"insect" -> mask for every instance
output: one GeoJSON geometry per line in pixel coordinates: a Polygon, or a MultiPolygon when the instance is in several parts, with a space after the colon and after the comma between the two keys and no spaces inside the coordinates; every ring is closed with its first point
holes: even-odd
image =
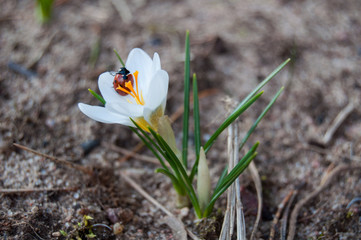
{"type": "Polygon", "coordinates": [[[121,87],[129,92],[131,92],[131,90],[126,87],[125,86],[126,83],[130,81],[133,86],[134,82],[133,76],[125,67],[121,67],[115,74],[114,80],[113,82],[113,86],[115,90],[119,95],[124,96],[128,95],[129,94],[125,92],[118,88],[121,87]]]}

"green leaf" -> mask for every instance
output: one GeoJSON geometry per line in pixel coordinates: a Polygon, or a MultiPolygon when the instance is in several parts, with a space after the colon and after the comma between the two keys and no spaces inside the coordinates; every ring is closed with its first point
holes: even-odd
{"type": "Polygon", "coordinates": [[[228,170],[228,166],[226,166],[222,172],[221,176],[220,176],[215,188],[216,189],[218,188],[221,183],[222,183],[224,179],[227,175],[228,170]]]}
{"type": "Polygon", "coordinates": [[[89,88],[88,91],[97,99],[104,105],[105,105],[106,101],[99,95],[95,92],[89,88]]]}
{"type": "Polygon", "coordinates": [[[125,65],[123,61],[118,53],[116,49],[113,49],[113,50],[121,64],[122,64],[123,67],[125,67],[125,65]]]}
{"type": "Polygon", "coordinates": [[[168,170],[169,170],[167,166],[157,152],[153,147],[153,146],[157,148],[158,152],[159,152],[158,148],[159,148],[155,142],[150,138],[149,137],[140,127],[133,119],[131,119],[135,125],[138,129],[143,135],[144,136],[140,135],[140,134],[135,128],[131,127],[130,128],[133,132],[137,134],[138,136],[148,148],[148,149],[152,151],[152,153],[156,156],[163,167],[164,168],[168,170]],[[147,138],[148,140],[144,139],[147,138]]]}
{"type": "Polygon", "coordinates": [[[289,58],[281,64],[270,74],[260,83],[257,86],[253,91],[244,98],[238,106],[238,108],[233,111],[235,112],[240,108],[251,98],[264,86],[280,71],[289,63],[291,59],[289,58]]]}
{"type": "Polygon", "coordinates": [[[98,59],[100,54],[101,44],[101,39],[99,36],[98,38],[94,44],[93,45],[91,49],[89,60],[89,64],[93,69],[98,59]]]}
{"type": "Polygon", "coordinates": [[[67,237],[69,235],[63,230],[59,230],[60,234],[63,236],[67,237]]]}
{"type": "MultiPolygon", "coordinates": [[[[178,171],[181,175],[181,176],[177,178],[181,185],[185,187],[186,190],[192,204],[194,208],[195,212],[198,217],[201,217],[201,213],[199,203],[193,187],[188,176],[184,166],[180,161],[175,154],[161,136],[154,131],[153,129],[149,128],[149,129],[153,136],[158,142],[159,144],[168,156],[171,161],[175,164],[175,166],[171,165],[174,172],[178,171]]],[[[172,163],[169,161],[170,165],[172,163]]]]}
{"type": "Polygon", "coordinates": [[[161,173],[170,178],[172,182],[172,184],[174,188],[178,194],[184,196],[186,193],[186,191],[179,182],[177,178],[169,171],[165,169],[159,168],[154,171],[157,173],[161,173]]]}
{"type": "Polygon", "coordinates": [[[258,99],[263,93],[263,91],[261,91],[261,92],[251,98],[244,104],[241,107],[237,107],[236,111],[233,112],[221,125],[210,138],[206,143],[204,146],[205,152],[207,153],[212,145],[216,139],[222,132],[225,129],[240,115],[258,99]]]}
{"type": "Polygon", "coordinates": [[[85,235],[89,238],[95,238],[97,236],[93,233],[92,233],[85,235]]]}
{"type": "Polygon", "coordinates": [[[222,188],[229,183],[231,183],[238,177],[240,173],[237,173],[241,170],[239,169],[243,169],[242,171],[246,168],[245,163],[246,163],[248,158],[254,154],[259,144],[259,142],[257,142],[239,162],[230,172],[227,176],[224,177],[224,178],[219,185],[215,190],[213,195],[217,194],[218,190],[221,188],[222,188]]]}
{"type": "Polygon", "coordinates": [[[193,74],[193,102],[194,108],[193,106],[194,124],[194,132],[195,144],[196,160],[192,168],[190,176],[190,181],[192,182],[194,177],[197,172],[198,164],[199,160],[199,156],[201,144],[200,122],[199,111],[199,104],[198,91],[196,74],[193,74]]]}
{"type": "Polygon", "coordinates": [[[243,139],[240,145],[239,150],[241,150],[246,142],[255,129],[259,123],[269,110],[275,102],[280,95],[284,88],[283,86],[276,94],[267,106],[259,116],[252,126],[251,127],[243,139]]]}
{"type": "Polygon", "coordinates": [[[184,103],[183,124],[183,131],[182,152],[182,158],[183,164],[186,168],[187,166],[188,144],[188,134],[189,112],[189,105],[190,93],[189,95],[190,87],[190,54],[189,35],[189,31],[186,32],[185,49],[185,63],[184,84],[184,103]]]}
{"type": "Polygon", "coordinates": [[[195,146],[195,150],[197,158],[198,158],[200,152],[201,142],[200,123],[199,108],[199,104],[198,91],[196,74],[194,74],[193,77],[193,103],[194,109],[193,107],[194,123],[195,146]]]}

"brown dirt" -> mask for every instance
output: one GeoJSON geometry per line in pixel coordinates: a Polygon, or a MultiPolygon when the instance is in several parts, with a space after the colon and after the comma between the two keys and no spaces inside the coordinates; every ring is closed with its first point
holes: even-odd
{"type": "MultiPolygon", "coordinates": [[[[45,239],[56,238],[53,234],[61,229],[71,232],[73,224],[80,223],[84,214],[93,216],[93,223],[111,224],[120,220],[124,226],[123,234],[115,236],[104,228],[94,229],[99,239],[172,239],[171,229],[158,220],[164,215],[119,178],[120,170],[127,169],[141,186],[168,209],[173,209],[173,194],[169,180],[153,171],[157,166],[132,159],[120,163],[121,155],[105,147],[114,144],[131,150],[139,141],[126,126],[99,124],[85,116],[77,109],[77,102],[97,104],[97,100],[88,93],[87,88],[97,90],[97,76],[102,72],[119,68],[113,47],[124,57],[133,47],[140,47],[150,54],[157,52],[161,55],[162,67],[171,75],[167,109],[168,116],[174,113],[182,103],[184,35],[187,29],[191,32],[192,72],[197,72],[200,90],[217,89],[217,93],[200,100],[202,131],[205,138],[215,130],[227,113],[223,99],[228,95],[238,102],[279,64],[289,57],[293,60],[266,88],[263,98],[241,117],[241,135],[245,132],[276,91],[284,85],[285,91],[248,142],[261,141],[259,154],[255,161],[262,178],[265,209],[257,239],[268,239],[271,223],[278,205],[290,190],[304,183],[296,199],[300,200],[317,187],[329,166],[356,163],[361,153],[361,114],[358,105],[336,133],[323,153],[312,150],[314,139],[321,139],[337,115],[350,101],[361,99],[361,20],[359,13],[361,2],[357,0],[343,1],[266,1],[262,0],[252,1],[124,1],[121,16],[111,1],[58,1],[51,22],[41,26],[34,16],[34,1],[2,1],[0,12],[0,107],[0,189],[66,188],[77,187],[76,191],[55,191],[21,194],[4,194],[0,196],[0,239],[45,239]],[[48,160],[12,146],[13,141],[44,153],[98,169],[92,178],[74,169],[55,164],[48,160]],[[14,70],[12,63],[16,63],[35,73],[37,77],[29,77],[14,70]],[[100,40],[100,54],[94,66],[90,59],[91,51],[100,40]],[[102,144],[86,154],[82,144],[95,140],[102,144]]],[[[361,239],[359,202],[350,210],[346,209],[347,204],[361,193],[360,172],[347,171],[325,191],[303,208],[298,219],[296,239],[361,239]]],[[[225,136],[223,134],[208,155],[215,183],[226,161],[225,136]]],[[[255,194],[250,175],[246,172],[242,177],[246,200],[246,221],[249,234],[254,220],[255,194]]],[[[174,123],[177,140],[181,143],[181,119],[174,123]]],[[[190,215],[184,219],[185,225],[192,227],[193,214],[190,210],[190,215]]],[[[225,201],[221,200],[216,207],[224,211],[225,201]]],[[[150,155],[145,148],[140,153],[150,155]]]]}

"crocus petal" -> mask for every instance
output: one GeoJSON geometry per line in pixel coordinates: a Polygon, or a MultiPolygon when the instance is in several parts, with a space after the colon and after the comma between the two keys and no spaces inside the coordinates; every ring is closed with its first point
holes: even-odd
{"type": "Polygon", "coordinates": [[[149,81],[143,81],[142,83],[144,88],[147,89],[151,88],[153,83],[152,84],[152,79],[157,72],[157,71],[161,70],[161,65],[159,55],[156,53],[154,53],[152,64],[152,74],[149,76],[147,76],[151,78],[146,79],[149,81]]]}
{"type": "Polygon", "coordinates": [[[142,50],[138,48],[135,48],[129,53],[128,58],[126,62],[126,67],[132,74],[136,71],[138,71],[138,82],[140,90],[142,90],[143,94],[146,94],[148,90],[148,83],[150,80],[152,76],[152,60],[147,53],[142,50]]]}
{"type": "Polygon", "coordinates": [[[150,89],[148,93],[145,98],[146,105],[146,109],[147,108],[154,110],[161,105],[164,111],[167,94],[169,78],[167,72],[163,70],[160,70],[156,72],[156,73],[153,77],[151,83],[150,89]]]}
{"type": "Polygon", "coordinates": [[[133,103],[134,104],[130,103],[126,102],[126,103],[112,102],[106,102],[105,107],[107,109],[111,112],[114,112],[118,114],[130,117],[138,117],[143,116],[143,112],[144,106],[133,103]]]}
{"type": "Polygon", "coordinates": [[[108,72],[105,72],[101,74],[98,79],[98,86],[101,93],[101,94],[106,102],[110,102],[121,101],[123,100],[121,96],[115,91],[113,85],[114,77],[112,74],[108,72]]]}
{"type": "Polygon", "coordinates": [[[161,70],[161,65],[160,58],[158,54],[159,53],[154,53],[153,60],[152,69],[153,73],[155,73],[159,70],[161,70]]]}
{"type": "Polygon", "coordinates": [[[98,106],[93,106],[81,103],[79,103],[78,106],[81,111],[90,118],[91,118],[97,121],[110,124],[116,124],[114,123],[130,126],[134,126],[132,122],[130,121],[129,117],[124,116],[108,111],[106,108],[98,106]]]}

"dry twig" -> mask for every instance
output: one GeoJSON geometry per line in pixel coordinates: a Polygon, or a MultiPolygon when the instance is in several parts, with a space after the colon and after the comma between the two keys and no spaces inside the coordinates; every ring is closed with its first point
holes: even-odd
{"type": "MultiPolygon", "coordinates": [[[[237,222],[237,239],[242,240],[246,239],[245,223],[242,202],[241,202],[239,178],[237,178],[235,182],[228,188],[227,193],[227,208],[225,214],[223,223],[220,235],[220,240],[226,240],[231,239],[233,234],[234,228],[234,224],[235,214],[237,214],[236,220],[237,222]]],[[[228,127],[227,151],[229,159],[228,162],[228,173],[232,170],[239,160],[239,156],[238,127],[238,122],[236,121],[228,127]]]]}
{"type": "Polygon", "coordinates": [[[317,153],[325,155],[332,154],[337,156],[340,157],[354,161],[356,161],[361,162],[361,157],[351,155],[341,154],[337,154],[333,153],[329,150],[314,146],[302,146],[298,149],[303,149],[305,150],[317,152],[317,153]]]}
{"type": "Polygon", "coordinates": [[[281,228],[281,232],[280,230],[281,236],[281,240],[285,240],[286,239],[287,229],[288,219],[290,210],[293,203],[295,199],[298,192],[297,188],[293,193],[290,199],[287,204],[286,208],[283,214],[281,228]]]}
{"type": "Polygon", "coordinates": [[[304,205],[309,201],[318,195],[329,186],[332,182],[341,172],[349,170],[361,170],[361,163],[356,163],[358,164],[349,164],[351,165],[344,164],[340,165],[333,170],[328,176],[323,185],[318,186],[315,190],[297,203],[291,214],[290,221],[289,233],[287,239],[288,240],[293,240],[296,232],[296,227],[297,219],[299,212],[304,205]]]}
{"type": "Polygon", "coordinates": [[[252,161],[249,166],[249,170],[251,174],[252,178],[256,188],[258,203],[257,216],[254,225],[251,235],[250,239],[252,240],[255,238],[255,234],[257,230],[260,221],[262,210],[262,205],[263,201],[262,192],[262,185],[259,173],[254,162],[255,161],[252,161]]]}
{"type": "Polygon", "coordinates": [[[354,109],[355,108],[353,103],[351,100],[350,102],[345,108],[341,110],[334,120],[322,139],[322,143],[327,146],[330,142],[333,136],[336,131],[341,125],[348,116],[354,109]]]}
{"type": "Polygon", "coordinates": [[[69,188],[44,188],[26,189],[0,189],[0,194],[14,194],[25,193],[42,192],[48,192],[65,191],[75,191],[79,188],[77,187],[71,187],[69,188]]]}
{"type": "Polygon", "coordinates": [[[281,204],[279,204],[277,211],[273,220],[272,225],[270,232],[269,240],[273,240],[275,237],[275,233],[276,227],[278,223],[280,217],[285,206],[293,194],[294,192],[293,188],[288,194],[282,201],[281,204]]]}
{"type": "Polygon", "coordinates": [[[37,155],[48,159],[54,162],[54,163],[64,165],[78,170],[86,174],[91,175],[92,175],[92,170],[86,167],[70,162],[66,160],[59,159],[55,157],[42,153],[19,144],[15,143],[13,143],[14,146],[37,155]]]}

